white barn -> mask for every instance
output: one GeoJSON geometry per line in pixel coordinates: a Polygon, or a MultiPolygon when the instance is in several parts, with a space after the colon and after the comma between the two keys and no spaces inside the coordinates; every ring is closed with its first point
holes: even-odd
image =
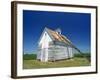
{"type": "Polygon", "coordinates": [[[80,53],[80,50],[75,47],[68,38],[61,34],[61,30],[60,29],[54,30],[56,31],[46,28],[45,28],[43,32],[42,33],[42,34],[38,43],[38,48],[37,59],[43,62],[52,61],[65,59],[72,58],[74,55],[73,49],[75,49],[79,51],[80,53]]]}

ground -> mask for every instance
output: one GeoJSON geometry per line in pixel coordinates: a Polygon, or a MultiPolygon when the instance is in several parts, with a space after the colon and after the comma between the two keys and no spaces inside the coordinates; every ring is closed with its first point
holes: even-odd
{"type": "Polygon", "coordinates": [[[54,68],[65,67],[69,67],[82,66],[90,66],[90,62],[87,58],[83,57],[73,57],[75,58],[64,60],[52,62],[41,62],[37,60],[33,59],[35,60],[30,59],[26,59],[26,61],[24,58],[23,63],[23,68],[26,69],[32,69],[36,68],[34,69],[39,68],[54,68]]]}

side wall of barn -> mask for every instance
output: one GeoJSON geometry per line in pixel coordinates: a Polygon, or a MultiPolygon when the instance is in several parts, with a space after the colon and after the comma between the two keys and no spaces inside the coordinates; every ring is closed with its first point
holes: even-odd
{"type": "Polygon", "coordinates": [[[72,48],[68,46],[64,46],[56,45],[57,46],[53,45],[52,46],[52,47],[48,49],[48,59],[51,60],[56,60],[65,59],[73,57],[73,55],[72,48]]]}

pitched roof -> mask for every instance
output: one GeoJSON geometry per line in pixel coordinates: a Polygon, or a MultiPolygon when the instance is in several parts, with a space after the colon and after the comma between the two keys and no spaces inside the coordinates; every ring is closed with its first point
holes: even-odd
{"type": "Polygon", "coordinates": [[[69,45],[75,49],[80,53],[83,53],[75,46],[74,46],[72,42],[65,36],[56,32],[56,31],[46,28],[45,28],[48,33],[53,40],[54,41],[62,42],[68,45],[69,45]]]}
{"type": "Polygon", "coordinates": [[[65,36],[56,32],[56,31],[46,28],[47,31],[54,41],[57,41],[62,42],[66,44],[71,45],[71,41],[65,36]]]}

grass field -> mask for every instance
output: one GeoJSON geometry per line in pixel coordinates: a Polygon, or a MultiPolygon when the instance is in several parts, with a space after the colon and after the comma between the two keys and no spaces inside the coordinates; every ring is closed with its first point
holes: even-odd
{"type": "Polygon", "coordinates": [[[23,68],[26,69],[32,69],[36,68],[34,69],[39,68],[52,68],[65,67],[69,67],[82,66],[90,66],[90,62],[88,58],[87,60],[87,57],[85,57],[77,55],[73,58],[71,59],[64,60],[52,62],[41,62],[37,60],[36,61],[36,57],[35,54],[32,58],[32,55],[26,55],[28,56],[24,56],[23,61],[23,68]],[[30,57],[30,58],[29,59],[29,57],[30,57]]]}

